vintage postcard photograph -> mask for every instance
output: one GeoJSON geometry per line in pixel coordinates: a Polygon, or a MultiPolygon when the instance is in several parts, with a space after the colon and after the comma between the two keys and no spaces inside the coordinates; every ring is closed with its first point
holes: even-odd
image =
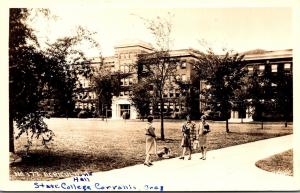
{"type": "Polygon", "coordinates": [[[2,44],[1,86],[4,91],[1,95],[1,162],[0,191],[6,191],[295,191],[300,190],[299,152],[297,114],[297,64],[299,60],[297,44],[300,22],[300,1],[162,1],[74,1],[8,2],[1,8],[2,44]]]}

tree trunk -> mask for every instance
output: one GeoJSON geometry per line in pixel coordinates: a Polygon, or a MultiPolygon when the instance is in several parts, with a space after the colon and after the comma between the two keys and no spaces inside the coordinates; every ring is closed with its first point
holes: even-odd
{"type": "MultiPolygon", "coordinates": [[[[288,111],[286,109],[284,114],[285,120],[285,127],[287,127],[288,117],[288,111]]],[[[288,106],[287,102],[286,101],[286,106],[288,106]]]]}
{"type": "Polygon", "coordinates": [[[15,153],[14,140],[14,134],[13,119],[11,115],[9,117],[9,152],[15,153]]]}
{"type": "Polygon", "coordinates": [[[163,101],[162,93],[160,93],[160,112],[161,126],[161,140],[165,140],[164,133],[164,119],[163,110],[164,106],[163,101]]]}
{"type": "Polygon", "coordinates": [[[230,132],[229,129],[229,123],[227,118],[226,121],[226,132],[229,133],[230,132]]]}

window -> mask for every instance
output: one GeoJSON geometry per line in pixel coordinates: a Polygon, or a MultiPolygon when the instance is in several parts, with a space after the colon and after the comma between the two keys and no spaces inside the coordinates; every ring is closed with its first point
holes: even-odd
{"type": "Polygon", "coordinates": [[[289,63],[285,63],[284,66],[284,70],[290,70],[291,68],[291,64],[289,63]]]}
{"type": "Polygon", "coordinates": [[[174,77],[172,76],[170,76],[169,80],[170,78],[170,82],[173,82],[174,81],[174,77]]]}
{"type": "Polygon", "coordinates": [[[265,69],[265,65],[259,65],[259,71],[258,75],[261,76],[262,76],[265,69]]]}
{"type": "Polygon", "coordinates": [[[128,66],[128,70],[129,72],[133,71],[133,66],[131,65],[128,66]]]}
{"type": "Polygon", "coordinates": [[[179,107],[180,109],[179,105],[176,105],[175,110],[177,112],[179,112],[179,107]]]}
{"type": "Polygon", "coordinates": [[[167,97],[168,96],[168,92],[165,90],[164,89],[163,96],[163,97],[167,97]]]}
{"type": "Polygon", "coordinates": [[[174,91],[172,90],[170,90],[169,95],[170,97],[174,97],[174,91]]]}
{"type": "Polygon", "coordinates": [[[129,72],[129,66],[125,66],[124,69],[124,70],[126,73],[129,72]]]}
{"type": "Polygon", "coordinates": [[[170,109],[174,110],[174,104],[172,103],[170,103],[170,109]]]}
{"type": "Polygon", "coordinates": [[[272,64],[271,67],[271,71],[273,72],[277,72],[278,69],[278,65],[276,64],[272,64]]]}
{"type": "Polygon", "coordinates": [[[125,86],[129,84],[127,83],[129,83],[127,78],[124,79],[124,84],[125,86]]]}
{"type": "Polygon", "coordinates": [[[277,87],[277,84],[273,83],[271,83],[272,88],[273,87],[277,87]]]}
{"type": "Polygon", "coordinates": [[[124,72],[124,66],[121,66],[120,69],[121,72],[124,72]]]}
{"type": "Polygon", "coordinates": [[[185,74],[182,74],[181,79],[182,77],[182,81],[187,81],[187,78],[185,74]]]}
{"type": "Polygon", "coordinates": [[[249,74],[253,74],[254,69],[253,66],[248,66],[248,72],[249,74]]]}
{"type": "Polygon", "coordinates": [[[180,91],[178,90],[176,90],[176,95],[175,93],[176,97],[178,97],[180,96],[180,91]]]}
{"type": "Polygon", "coordinates": [[[265,70],[265,65],[259,65],[259,71],[262,72],[265,70]]]}
{"type": "Polygon", "coordinates": [[[185,62],[181,64],[181,68],[184,69],[186,68],[187,64],[185,62]]]}
{"type": "Polygon", "coordinates": [[[133,79],[131,78],[129,78],[129,85],[132,85],[133,83],[133,79]]]}

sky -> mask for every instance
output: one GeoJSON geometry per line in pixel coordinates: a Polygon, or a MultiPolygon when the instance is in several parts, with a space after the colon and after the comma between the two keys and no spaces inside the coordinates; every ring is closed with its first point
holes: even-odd
{"type": "MultiPolygon", "coordinates": [[[[55,21],[47,21],[43,20],[35,23],[35,27],[41,40],[48,38],[52,42],[58,37],[65,36],[69,34],[79,25],[97,33],[94,37],[101,46],[102,55],[109,56],[114,54],[114,45],[125,41],[136,40],[140,40],[153,43],[153,39],[150,33],[146,28],[143,22],[139,17],[142,17],[150,19],[158,16],[167,18],[169,12],[172,16],[171,20],[173,25],[171,38],[173,39],[172,49],[183,49],[187,48],[202,49],[201,43],[198,41],[203,40],[217,52],[224,48],[231,49],[240,52],[255,49],[276,50],[292,48],[292,9],[288,7],[201,7],[187,7],[183,8],[179,7],[171,8],[151,7],[147,8],[115,7],[88,6],[68,7],[63,6],[50,9],[52,13],[59,18],[55,21]]],[[[89,56],[97,55],[96,50],[86,49],[89,56]]]]}

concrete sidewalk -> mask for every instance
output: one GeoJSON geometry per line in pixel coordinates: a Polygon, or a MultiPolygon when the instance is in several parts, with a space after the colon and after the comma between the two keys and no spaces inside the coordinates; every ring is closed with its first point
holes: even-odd
{"type": "MultiPolygon", "coordinates": [[[[112,187],[136,187],[130,190],[150,190],[150,187],[165,191],[174,190],[178,190],[187,191],[191,190],[198,191],[207,191],[211,190],[222,191],[233,191],[237,190],[242,191],[258,190],[261,191],[300,190],[300,186],[294,177],[287,176],[280,174],[271,173],[260,169],[255,166],[256,161],[287,150],[292,148],[293,135],[279,137],[216,150],[207,152],[207,160],[200,160],[200,154],[192,154],[192,160],[180,160],[177,158],[154,162],[154,165],[150,167],[145,166],[142,164],[124,168],[103,172],[97,172],[88,177],[88,182],[74,182],[73,178],[64,179],[51,182],[61,184],[61,183],[89,185],[94,186],[97,184],[106,190],[113,190],[112,187]]],[[[33,182],[22,182],[24,187],[33,187],[33,182]]]]}
{"type": "Polygon", "coordinates": [[[300,188],[293,177],[287,176],[280,174],[276,174],[259,169],[255,165],[256,161],[287,150],[292,148],[292,135],[264,140],[211,151],[207,152],[207,160],[200,160],[200,154],[193,154],[192,160],[180,160],[177,158],[155,162],[153,166],[147,167],[143,165],[139,165],[95,174],[94,177],[102,179],[110,179],[128,183],[132,180],[138,183],[143,183],[147,182],[153,184],[160,184],[164,186],[164,190],[216,190],[220,191],[233,190],[299,190],[300,188]]]}

